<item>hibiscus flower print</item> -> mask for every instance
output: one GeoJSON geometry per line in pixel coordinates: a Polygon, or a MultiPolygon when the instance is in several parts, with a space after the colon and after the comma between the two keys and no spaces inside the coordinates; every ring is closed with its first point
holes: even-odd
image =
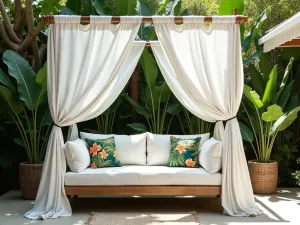
{"type": "Polygon", "coordinates": [[[106,159],[108,156],[108,155],[105,150],[102,150],[100,153],[100,155],[102,159],[106,159]]]}
{"type": "Polygon", "coordinates": [[[119,161],[119,157],[116,151],[115,150],[113,157],[114,155],[115,160],[118,161],[119,161]]]}
{"type": "Polygon", "coordinates": [[[188,145],[189,147],[193,147],[194,145],[194,141],[189,141],[188,145]]]}
{"type": "Polygon", "coordinates": [[[90,168],[97,168],[97,166],[94,161],[90,166],[92,167],[90,168]]]}
{"type": "Polygon", "coordinates": [[[99,151],[103,148],[101,146],[96,144],[95,142],[92,146],[93,147],[90,147],[89,151],[91,155],[92,153],[92,156],[96,156],[98,151],[99,151]]]}
{"type": "Polygon", "coordinates": [[[181,142],[180,141],[176,147],[176,150],[181,154],[184,152],[186,152],[186,148],[185,150],[186,146],[184,143],[181,142]]]}
{"type": "Polygon", "coordinates": [[[195,167],[196,162],[191,159],[187,159],[185,162],[188,168],[189,167],[195,167]]]}

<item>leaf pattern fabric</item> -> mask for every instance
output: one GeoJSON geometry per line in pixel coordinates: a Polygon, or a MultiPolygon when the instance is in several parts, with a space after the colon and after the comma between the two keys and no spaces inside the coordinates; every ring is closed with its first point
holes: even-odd
{"type": "Polygon", "coordinates": [[[168,163],[167,165],[170,167],[189,167],[193,168],[195,167],[199,167],[198,157],[198,153],[200,142],[200,137],[193,139],[185,139],[177,138],[173,136],[170,136],[171,148],[168,163]]]}
{"type": "Polygon", "coordinates": [[[117,155],[116,149],[114,136],[106,139],[95,139],[97,140],[89,139],[84,139],[87,143],[89,151],[90,157],[90,167],[93,168],[114,167],[118,167],[122,166],[119,160],[118,153],[117,155]]]}

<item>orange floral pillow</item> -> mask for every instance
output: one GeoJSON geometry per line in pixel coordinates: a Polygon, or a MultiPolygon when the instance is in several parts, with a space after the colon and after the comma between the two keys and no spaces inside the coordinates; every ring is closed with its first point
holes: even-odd
{"type": "Polygon", "coordinates": [[[192,139],[185,139],[177,138],[173,136],[170,136],[171,145],[171,149],[169,157],[168,164],[166,164],[170,167],[199,167],[198,157],[198,153],[200,141],[200,137],[192,139]]]}
{"type": "Polygon", "coordinates": [[[117,155],[116,149],[114,136],[106,139],[99,139],[95,140],[91,139],[85,139],[86,143],[87,141],[90,157],[90,167],[92,168],[113,167],[118,167],[122,166],[119,160],[118,153],[117,155]]]}

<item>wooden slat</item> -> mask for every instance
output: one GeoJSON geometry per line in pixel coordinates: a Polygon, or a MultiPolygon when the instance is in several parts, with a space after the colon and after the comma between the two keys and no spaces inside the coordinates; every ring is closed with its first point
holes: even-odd
{"type": "Polygon", "coordinates": [[[150,195],[154,196],[155,195],[176,196],[181,195],[179,196],[190,195],[198,196],[217,195],[221,195],[221,186],[65,186],[66,195],[133,195],[150,195]]]}
{"type": "Polygon", "coordinates": [[[298,38],[296,39],[294,39],[281,45],[281,47],[300,47],[300,39],[298,38]]]}

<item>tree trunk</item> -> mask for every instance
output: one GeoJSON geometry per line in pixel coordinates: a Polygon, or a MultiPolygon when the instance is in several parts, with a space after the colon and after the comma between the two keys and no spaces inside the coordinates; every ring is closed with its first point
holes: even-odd
{"type": "MultiPolygon", "coordinates": [[[[139,88],[140,74],[140,70],[138,65],[137,65],[131,77],[130,82],[130,89],[129,94],[132,99],[137,102],[139,101],[139,88]]],[[[134,107],[132,106],[131,105],[132,115],[132,122],[137,122],[137,114],[134,107]]]]}

